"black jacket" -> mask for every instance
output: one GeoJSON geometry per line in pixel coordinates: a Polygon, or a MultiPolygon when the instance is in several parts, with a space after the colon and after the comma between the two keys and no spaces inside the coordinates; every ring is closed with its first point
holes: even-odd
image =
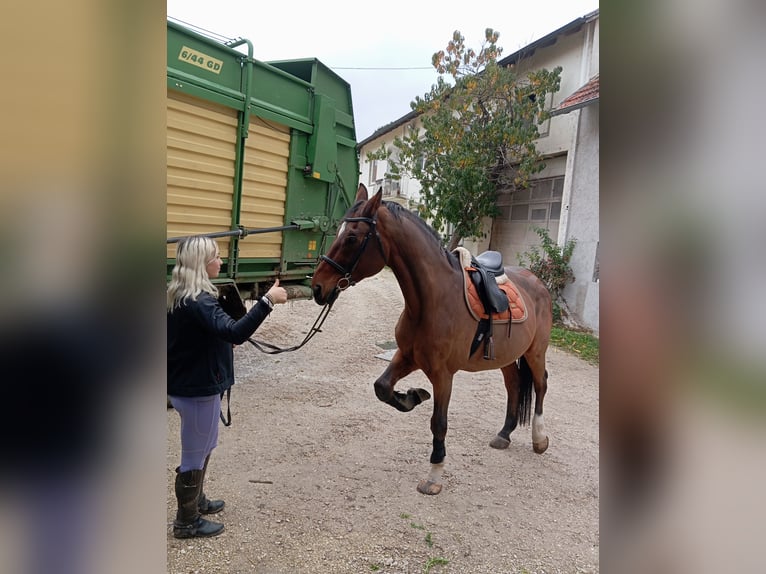
{"type": "Polygon", "coordinates": [[[193,397],[220,394],[234,384],[233,363],[233,344],[241,344],[251,336],[269,314],[271,310],[268,304],[261,300],[237,322],[224,312],[216,298],[209,294],[203,293],[198,296],[196,301],[188,300],[167,314],[167,333],[168,337],[167,366],[168,370],[167,393],[172,396],[193,397]]]}

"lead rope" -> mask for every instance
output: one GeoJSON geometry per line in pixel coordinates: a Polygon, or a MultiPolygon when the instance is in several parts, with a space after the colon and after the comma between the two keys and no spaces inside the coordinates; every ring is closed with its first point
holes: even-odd
{"type": "Polygon", "coordinates": [[[225,426],[231,426],[231,411],[230,406],[231,386],[226,391],[222,392],[220,397],[222,402],[225,393],[226,394],[227,402],[227,417],[224,417],[222,408],[219,414],[222,422],[225,426]]]}
{"type": "Polygon", "coordinates": [[[317,333],[321,332],[321,327],[328,315],[334,302],[325,304],[303,341],[299,344],[291,347],[283,348],[261,341],[259,341],[251,337],[247,339],[255,348],[264,353],[269,354],[276,354],[298,350],[314,337],[317,333]]]}
{"type": "MultiPolygon", "coordinates": [[[[304,339],[300,344],[286,348],[281,348],[272,344],[256,340],[251,337],[247,339],[250,343],[260,351],[269,354],[277,354],[285,352],[298,350],[303,346],[317,333],[321,332],[321,326],[328,315],[332,307],[332,302],[324,306],[320,311],[320,313],[304,339]]],[[[221,399],[223,403],[224,393],[227,399],[227,415],[225,418],[222,408],[219,414],[220,419],[225,426],[231,426],[231,413],[230,404],[231,386],[227,390],[221,393],[221,399]]]]}

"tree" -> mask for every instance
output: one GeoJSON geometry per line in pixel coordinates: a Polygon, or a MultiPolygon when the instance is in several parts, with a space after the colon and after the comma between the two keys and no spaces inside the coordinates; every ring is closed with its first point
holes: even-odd
{"type": "Polygon", "coordinates": [[[518,74],[514,67],[499,66],[497,62],[502,50],[497,44],[499,33],[488,27],[479,53],[465,46],[465,38],[456,30],[446,48],[432,55],[432,64],[440,75],[431,90],[411,103],[411,108],[422,117],[423,134],[412,126],[403,137],[395,137],[394,144],[398,149],[398,158],[392,157],[391,150],[384,147],[367,155],[368,159],[388,159],[389,177],[399,180],[404,173],[419,181],[422,187],[423,216],[431,218],[434,228],[446,234],[451,224],[453,229],[448,249],[454,249],[462,238],[483,236],[482,218],[497,215],[496,196],[499,189],[517,189],[526,187],[530,176],[544,168],[534,142],[539,136],[537,124],[551,115],[545,109],[546,96],[559,90],[561,67],[518,74]],[[452,85],[444,79],[447,75],[452,78],[452,85]]]}

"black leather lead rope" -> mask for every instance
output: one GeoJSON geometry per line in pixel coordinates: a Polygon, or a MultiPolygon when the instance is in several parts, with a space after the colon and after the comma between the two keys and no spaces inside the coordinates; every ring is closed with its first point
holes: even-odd
{"type": "MultiPolygon", "coordinates": [[[[224,426],[231,426],[231,418],[230,403],[231,387],[229,387],[225,393],[227,401],[227,416],[225,419],[224,417],[222,409],[219,414],[220,414],[220,418],[224,426]]],[[[221,392],[221,400],[223,400],[224,392],[221,392]]]]}
{"type": "Polygon", "coordinates": [[[321,327],[330,312],[333,303],[329,303],[322,308],[319,315],[310,329],[303,341],[299,344],[291,347],[283,348],[261,341],[257,340],[251,337],[247,339],[249,342],[260,351],[267,354],[276,354],[298,350],[314,337],[317,333],[321,332],[321,327]]]}

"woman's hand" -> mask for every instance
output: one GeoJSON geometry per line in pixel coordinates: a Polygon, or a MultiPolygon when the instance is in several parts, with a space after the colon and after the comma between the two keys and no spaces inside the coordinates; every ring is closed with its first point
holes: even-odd
{"type": "Polygon", "coordinates": [[[287,302],[287,293],[284,288],[279,286],[279,279],[277,278],[274,284],[268,291],[266,294],[272,301],[275,304],[282,304],[287,302]]]}

